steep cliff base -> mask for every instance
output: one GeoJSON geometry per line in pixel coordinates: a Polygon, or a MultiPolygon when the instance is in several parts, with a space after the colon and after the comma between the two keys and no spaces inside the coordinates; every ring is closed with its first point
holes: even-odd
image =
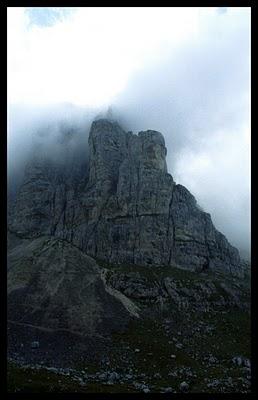
{"type": "Polygon", "coordinates": [[[66,241],[43,236],[32,241],[23,239],[22,245],[17,244],[9,251],[8,294],[8,319],[9,391],[32,392],[42,391],[59,392],[178,392],[182,391],[197,392],[250,392],[250,298],[249,279],[239,279],[230,275],[215,273],[210,271],[201,273],[186,271],[175,267],[124,265],[113,265],[94,260],[66,241]]]}

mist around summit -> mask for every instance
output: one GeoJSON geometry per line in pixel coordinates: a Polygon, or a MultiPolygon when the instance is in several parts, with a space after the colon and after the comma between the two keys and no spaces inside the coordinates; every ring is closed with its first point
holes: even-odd
{"type": "Polygon", "coordinates": [[[56,9],[52,16],[50,8],[41,18],[40,10],[9,9],[9,80],[8,144],[8,175],[11,188],[15,180],[21,180],[23,169],[35,146],[45,146],[47,153],[61,159],[63,154],[58,145],[62,129],[74,131],[68,146],[70,155],[73,151],[87,151],[87,137],[92,120],[111,105],[114,118],[126,129],[136,133],[142,130],[155,129],[164,135],[168,152],[168,170],[177,182],[189,188],[202,208],[211,213],[214,223],[246,257],[250,252],[250,10],[246,8],[206,9],[186,10],[170,8],[156,11],[131,9],[128,15],[135,19],[134,33],[123,9],[100,10],[98,23],[89,25],[83,36],[84,22],[89,18],[96,18],[95,10],[67,10],[65,14],[56,9]],[[72,58],[80,68],[63,58],[70,50],[73,54],[72,58]],[[112,82],[119,78],[119,87],[112,93],[112,82]],[[61,40],[69,33],[70,39],[64,48],[61,40]],[[51,58],[51,67],[44,68],[44,62],[51,58]],[[83,53],[78,45],[83,38],[84,49],[83,53]],[[94,93],[100,97],[90,104],[94,93]],[[181,23],[184,33],[176,23],[177,18],[181,23]],[[118,37],[115,31],[124,25],[118,37]],[[159,28],[153,32],[154,20],[159,28]],[[174,23],[172,28],[166,13],[174,23]],[[114,26],[109,29],[108,19],[114,26]],[[51,24],[47,23],[48,11],[51,24]],[[60,48],[55,55],[54,48],[60,48]],[[107,93],[101,100],[101,93],[107,93]],[[13,66],[18,63],[19,70],[13,66]]]}

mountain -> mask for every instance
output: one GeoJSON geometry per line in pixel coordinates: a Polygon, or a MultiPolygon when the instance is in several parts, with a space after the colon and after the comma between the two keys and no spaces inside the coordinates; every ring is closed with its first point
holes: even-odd
{"type": "Polygon", "coordinates": [[[84,171],[76,169],[74,165],[68,170],[56,163],[49,163],[45,157],[34,159],[27,169],[25,181],[19,191],[9,222],[9,230],[18,235],[32,238],[41,235],[49,235],[67,240],[89,255],[102,260],[114,263],[129,263],[141,265],[172,265],[193,270],[211,269],[229,271],[233,274],[241,273],[239,253],[213,225],[210,215],[199,208],[193,195],[184,187],[175,183],[172,177],[167,171],[165,142],[161,133],[149,130],[136,135],[125,131],[115,122],[103,119],[92,122],[89,138],[89,159],[88,166],[84,171]]]}
{"type": "Polygon", "coordinates": [[[124,131],[114,120],[100,119],[92,123],[87,147],[73,152],[71,146],[72,134],[66,133],[59,142],[58,152],[40,146],[26,167],[23,181],[17,190],[13,190],[8,205],[8,352],[11,375],[18,373],[18,381],[13,383],[16,391],[20,375],[26,370],[48,368],[58,374],[68,374],[90,390],[94,381],[98,391],[104,381],[118,390],[159,391],[172,380],[175,387],[172,391],[196,390],[207,391],[207,370],[212,376],[215,363],[220,377],[233,373],[242,379],[232,384],[222,381],[218,383],[222,390],[245,391],[250,383],[249,315],[250,295],[248,266],[240,260],[238,250],[231,246],[223,234],[216,230],[209,214],[201,210],[192,194],[184,186],[176,184],[167,170],[165,141],[161,133],[150,130],[134,134],[124,131]],[[84,371],[93,367],[93,375],[84,371]]]}

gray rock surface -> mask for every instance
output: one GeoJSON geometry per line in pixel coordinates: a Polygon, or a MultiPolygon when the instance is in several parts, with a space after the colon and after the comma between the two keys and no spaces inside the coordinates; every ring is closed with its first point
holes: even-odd
{"type": "MultiPolygon", "coordinates": [[[[122,330],[132,316],[121,300],[110,292],[101,277],[101,270],[94,260],[66,241],[57,238],[45,237],[40,237],[25,245],[16,247],[9,252],[8,259],[9,266],[8,273],[8,318],[12,323],[33,328],[44,329],[48,332],[69,332],[76,335],[93,336],[105,335],[114,330],[122,330]]],[[[40,343],[34,341],[33,344],[40,343]]]]}
{"type": "Polygon", "coordinates": [[[111,263],[123,263],[143,265],[175,265],[185,269],[201,271],[207,269],[221,270],[235,274],[242,274],[238,250],[231,246],[223,234],[216,230],[208,213],[201,211],[191,193],[184,187],[175,183],[171,175],[167,173],[165,141],[161,133],[149,130],[136,135],[125,131],[115,122],[102,119],[93,122],[89,137],[89,161],[85,160],[85,170],[76,166],[65,169],[63,164],[48,161],[46,155],[40,155],[28,165],[24,181],[10,210],[8,224],[10,232],[23,239],[36,237],[42,235],[50,235],[67,240],[89,255],[111,263]]]}

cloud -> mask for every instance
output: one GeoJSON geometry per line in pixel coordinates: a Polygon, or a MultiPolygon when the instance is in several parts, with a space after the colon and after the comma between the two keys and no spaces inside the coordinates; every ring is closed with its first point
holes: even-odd
{"type": "Polygon", "coordinates": [[[30,13],[22,8],[8,8],[8,104],[17,105],[9,120],[12,127],[9,131],[9,137],[15,138],[14,132],[19,132],[20,139],[12,140],[11,155],[18,143],[31,143],[28,132],[33,115],[47,106],[48,112],[43,113],[47,119],[51,109],[61,119],[67,112],[65,107],[56,104],[68,102],[76,105],[74,115],[81,116],[88,106],[106,107],[112,103],[114,115],[127,130],[139,131],[149,129],[156,129],[164,134],[168,151],[167,161],[169,171],[177,182],[189,188],[196,197],[200,205],[211,214],[216,227],[226,234],[230,241],[245,252],[249,252],[250,242],[250,8],[162,8],[93,7],[74,10],[64,17],[54,19],[48,27],[33,23],[30,13]],[[19,107],[24,118],[16,118],[19,107]]]}
{"type": "Polygon", "coordinates": [[[126,88],[116,99],[114,106],[123,123],[131,130],[157,129],[164,134],[168,151],[167,161],[169,171],[177,182],[186,186],[196,197],[200,205],[211,214],[216,227],[224,233],[232,243],[246,254],[250,252],[250,13],[248,9],[228,9],[227,13],[219,14],[215,12],[201,13],[198,35],[181,44],[178,48],[167,48],[163,53],[163,57],[156,59],[132,77],[126,88]]]}
{"type": "Polygon", "coordinates": [[[8,90],[10,102],[44,103],[69,101],[81,105],[106,104],[110,103],[111,99],[125,87],[128,79],[134,71],[144,66],[146,58],[157,57],[161,43],[163,44],[186,40],[188,33],[194,31],[197,12],[190,9],[176,9],[172,12],[165,8],[91,7],[87,8],[77,8],[64,19],[56,20],[55,25],[45,26],[30,23],[35,20],[35,14],[42,19],[42,12],[34,13],[32,18],[32,12],[22,8],[8,8],[8,90]]]}
{"type": "Polygon", "coordinates": [[[42,156],[50,162],[60,166],[64,172],[74,167],[81,166],[86,170],[86,166],[88,162],[88,136],[91,124],[96,115],[100,113],[101,108],[78,107],[68,103],[64,103],[48,106],[35,106],[9,105],[9,122],[7,140],[7,157],[8,195],[10,200],[14,199],[16,193],[24,179],[25,167],[29,166],[30,162],[38,159],[42,156]]]}

